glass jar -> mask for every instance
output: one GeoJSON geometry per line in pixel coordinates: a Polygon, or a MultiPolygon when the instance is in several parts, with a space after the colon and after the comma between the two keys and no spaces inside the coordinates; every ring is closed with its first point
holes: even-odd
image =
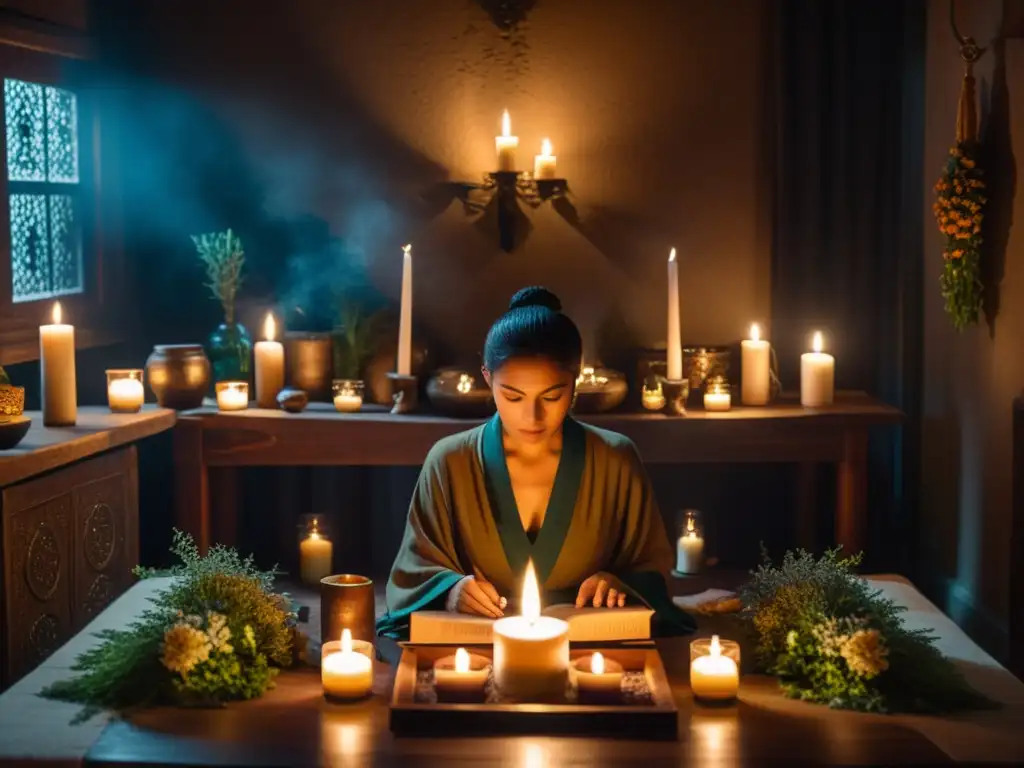
{"type": "Polygon", "coordinates": [[[364,395],[364,381],[356,379],[334,379],[332,383],[333,399],[334,405],[337,411],[345,413],[358,412],[362,407],[364,395]]]}
{"type": "Polygon", "coordinates": [[[215,384],[217,404],[220,411],[238,411],[247,409],[249,400],[249,386],[247,381],[222,381],[215,384]]]}
{"type": "Polygon", "coordinates": [[[248,381],[250,377],[253,344],[249,333],[242,324],[234,322],[219,324],[211,334],[207,343],[207,353],[212,369],[212,377],[214,382],[243,380],[248,381]]]}
{"type": "Polygon", "coordinates": [[[690,685],[696,699],[707,701],[724,702],[734,700],[738,692],[741,665],[740,646],[736,641],[722,639],[716,634],[709,638],[699,638],[690,642],[690,685]]]}
{"type": "Polygon", "coordinates": [[[658,381],[649,387],[646,382],[642,387],[642,405],[646,410],[655,411],[661,411],[665,406],[666,402],[661,383],[662,382],[658,381]]]}
{"type": "Polygon", "coordinates": [[[331,575],[332,571],[333,545],[323,518],[315,515],[309,515],[304,517],[300,526],[299,554],[300,576],[302,582],[308,585],[319,585],[321,580],[331,575]]]}
{"type": "Polygon", "coordinates": [[[700,519],[700,512],[692,509],[686,509],[679,512],[677,527],[677,547],[676,570],[679,574],[690,575],[699,573],[703,563],[705,543],[703,529],[700,519]]]}
{"type": "Polygon", "coordinates": [[[728,381],[721,377],[708,380],[705,387],[704,400],[704,407],[706,411],[719,412],[731,410],[731,395],[728,381]]]}
{"type": "Polygon", "coordinates": [[[140,411],[144,401],[144,371],[140,369],[106,369],[108,404],[112,413],[136,413],[140,411]]]}

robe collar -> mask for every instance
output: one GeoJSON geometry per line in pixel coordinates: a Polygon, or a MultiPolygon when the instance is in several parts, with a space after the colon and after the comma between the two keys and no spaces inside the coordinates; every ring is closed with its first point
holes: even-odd
{"type": "Polygon", "coordinates": [[[498,533],[510,567],[516,577],[525,572],[528,560],[532,558],[539,585],[543,586],[557,562],[571,523],[586,463],[586,434],[584,428],[569,416],[563,426],[563,446],[555,479],[542,526],[532,543],[523,527],[513,492],[503,447],[503,432],[500,417],[496,414],[485,426],[482,438],[483,469],[491,508],[495,518],[498,533]]]}

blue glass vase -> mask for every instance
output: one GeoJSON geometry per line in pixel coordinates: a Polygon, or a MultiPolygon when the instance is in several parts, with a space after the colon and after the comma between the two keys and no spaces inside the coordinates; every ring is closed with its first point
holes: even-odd
{"type": "Polygon", "coordinates": [[[239,323],[221,323],[211,334],[207,343],[207,353],[212,369],[212,385],[220,381],[249,381],[252,364],[252,340],[247,330],[239,323]]]}

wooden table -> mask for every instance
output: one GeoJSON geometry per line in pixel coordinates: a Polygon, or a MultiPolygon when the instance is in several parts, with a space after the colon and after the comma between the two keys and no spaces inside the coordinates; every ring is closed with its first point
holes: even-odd
{"type": "MultiPolygon", "coordinates": [[[[234,542],[237,485],[234,469],[249,466],[419,466],[436,440],[481,423],[430,415],[393,416],[382,408],[355,414],[340,414],[329,404],[314,403],[300,414],[252,408],[245,411],[221,413],[211,406],[180,414],[174,431],[176,525],[193,534],[203,551],[211,542],[212,528],[215,521],[220,541],[234,542]]],[[[581,421],[625,434],[634,441],[645,463],[793,462],[808,470],[820,463],[834,463],[837,473],[835,516],[836,541],[852,553],[863,549],[867,480],[867,447],[870,427],[900,424],[904,415],[897,409],[859,392],[839,393],[833,406],[816,409],[801,408],[797,399],[784,398],[766,407],[738,407],[718,414],[694,409],[683,419],[648,413],[579,416],[581,421]]]]}
{"type": "Polygon", "coordinates": [[[80,407],[75,427],[44,428],[40,412],[26,412],[33,422],[29,432],[16,448],[0,452],[0,510],[2,514],[2,577],[0,581],[0,690],[28,672],[86,624],[131,584],[131,569],[138,564],[138,491],[136,442],[173,427],[175,412],[150,405],[138,414],[112,414],[107,407],[80,407]]]}

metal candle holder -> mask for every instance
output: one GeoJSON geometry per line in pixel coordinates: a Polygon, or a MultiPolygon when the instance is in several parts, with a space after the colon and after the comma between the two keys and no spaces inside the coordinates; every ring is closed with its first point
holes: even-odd
{"type": "Polygon", "coordinates": [[[666,379],[661,379],[662,390],[665,400],[664,412],[668,415],[683,417],[687,415],[686,410],[686,402],[689,395],[690,387],[689,379],[674,380],[666,379]]]}
{"type": "Polygon", "coordinates": [[[517,210],[517,200],[521,199],[532,207],[537,207],[552,198],[563,196],[568,193],[568,184],[564,178],[536,179],[530,174],[519,171],[495,171],[487,174],[482,190],[494,192],[497,196],[497,215],[500,247],[507,252],[511,252],[515,247],[516,241],[515,234],[517,210]]]}
{"type": "Polygon", "coordinates": [[[392,385],[392,396],[394,404],[390,414],[399,415],[412,413],[416,411],[418,404],[418,377],[411,375],[407,375],[390,372],[386,374],[392,385]]]}

